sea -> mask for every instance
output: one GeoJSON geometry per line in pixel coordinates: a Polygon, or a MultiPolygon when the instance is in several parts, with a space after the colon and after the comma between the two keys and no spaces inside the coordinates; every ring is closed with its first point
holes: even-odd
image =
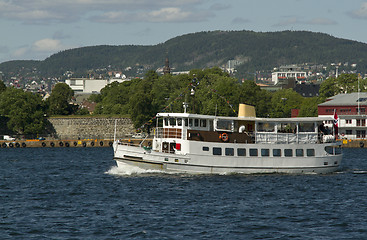
{"type": "Polygon", "coordinates": [[[132,168],[118,170],[114,161],[112,148],[0,148],[0,239],[177,239],[346,239],[367,239],[367,149],[344,149],[343,163],[339,171],[331,174],[288,175],[278,174],[252,175],[207,175],[169,174],[132,168]]]}

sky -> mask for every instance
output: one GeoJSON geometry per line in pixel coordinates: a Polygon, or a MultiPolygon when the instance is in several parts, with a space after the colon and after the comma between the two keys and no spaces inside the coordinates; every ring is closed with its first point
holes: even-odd
{"type": "Polygon", "coordinates": [[[190,33],[219,30],[227,31],[238,30],[249,30],[257,32],[271,32],[287,30],[302,30],[326,33],[336,37],[367,43],[367,0],[229,0],[225,1],[215,0],[0,0],[0,63],[12,60],[43,60],[51,55],[64,50],[86,46],[105,45],[156,45],[175,37],[190,33]]]}

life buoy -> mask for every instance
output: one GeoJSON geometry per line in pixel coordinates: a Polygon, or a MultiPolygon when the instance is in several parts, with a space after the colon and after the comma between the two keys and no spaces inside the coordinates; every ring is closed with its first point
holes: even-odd
{"type": "Polygon", "coordinates": [[[219,135],[219,137],[222,141],[227,142],[229,139],[229,137],[227,133],[223,133],[219,135]]]}
{"type": "Polygon", "coordinates": [[[364,142],[361,141],[359,144],[362,149],[364,146],[364,142]]]}

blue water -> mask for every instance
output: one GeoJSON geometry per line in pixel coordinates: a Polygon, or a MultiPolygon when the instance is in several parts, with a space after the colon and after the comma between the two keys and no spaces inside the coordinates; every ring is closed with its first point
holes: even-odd
{"type": "Polygon", "coordinates": [[[326,175],[213,175],[196,176],[179,174],[171,175],[162,173],[127,170],[123,172],[118,172],[112,159],[113,153],[111,148],[23,148],[18,149],[0,149],[0,239],[367,239],[367,149],[345,149],[344,161],[340,172],[326,175]]]}

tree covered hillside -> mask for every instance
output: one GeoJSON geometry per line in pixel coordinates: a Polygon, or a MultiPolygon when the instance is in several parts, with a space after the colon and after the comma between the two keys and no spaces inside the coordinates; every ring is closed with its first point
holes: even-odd
{"type": "Polygon", "coordinates": [[[88,70],[105,68],[117,70],[123,70],[128,67],[140,66],[146,70],[159,68],[163,66],[165,57],[169,57],[171,66],[177,70],[189,70],[195,68],[205,68],[224,65],[228,60],[235,59],[243,63],[237,67],[239,75],[260,70],[269,70],[284,64],[314,63],[322,64],[343,62],[356,63],[358,72],[367,72],[367,45],[359,42],[336,38],[327,34],[301,31],[266,32],[240,31],[213,31],[188,34],[174,38],[163,43],[152,46],[136,46],[132,45],[116,46],[92,46],[67,50],[57,53],[42,61],[13,61],[0,64],[0,71],[7,73],[26,64],[29,67],[35,67],[45,76],[55,76],[60,75],[67,71],[72,71],[81,75],[85,74],[88,70]]]}

